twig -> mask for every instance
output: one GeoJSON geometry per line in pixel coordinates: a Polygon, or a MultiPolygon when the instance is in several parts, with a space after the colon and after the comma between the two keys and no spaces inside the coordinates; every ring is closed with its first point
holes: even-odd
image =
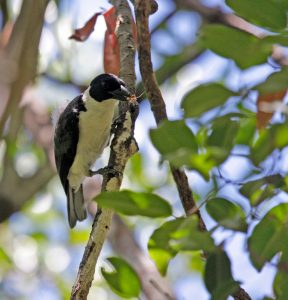
{"type": "MultiPolygon", "coordinates": [[[[135,121],[138,115],[138,106],[131,105],[128,107],[120,107],[122,123],[117,126],[111,145],[111,151],[108,166],[112,166],[117,171],[117,175],[110,176],[106,174],[103,178],[102,191],[112,191],[119,190],[122,180],[122,175],[127,161],[138,149],[134,136],[134,129],[135,121]]],[[[109,209],[98,209],[97,213],[92,226],[92,230],[80,265],[76,281],[73,286],[71,295],[71,299],[86,299],[93,279],[96,264],[103,245],[106,239],[108,231],[110,227],[113,215],[113,211],[109,209]]],[[[117,22],[117,35],[120,47],[120,56],[121,66],[120,75],[132,92],[135,88],[135,73],[134,68],[135,51],[131,25],[132,15],[128,4],[126,0],[112,1],[116,8],[117,22]]]]}

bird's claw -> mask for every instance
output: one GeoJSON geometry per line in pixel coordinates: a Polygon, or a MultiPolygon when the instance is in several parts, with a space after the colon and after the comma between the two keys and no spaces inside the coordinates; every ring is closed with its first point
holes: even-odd
{"type": "Polygon", "coordinates": [[[97,175],[103,175],[101,176],[107,175],[111,176],[115,177],[113,176],[118,176],[122,175],[122,172],[116,170],[112,167],[107,166],[103,168],[101,168],[95,171],[91,170],[89,170],[89,174],[91,178],[92,176],[97,175]]]}

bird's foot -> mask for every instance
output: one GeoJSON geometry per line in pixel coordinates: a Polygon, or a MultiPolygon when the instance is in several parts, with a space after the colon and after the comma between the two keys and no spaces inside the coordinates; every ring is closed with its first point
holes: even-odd
{"type": "Polygon", "coordinates": [[[97,175],[103,175],[101,176],[107,175],[112,177],[117,176],[123,175],[122,174],[122,172],[115,170],[113,167],[107,166],[103,168],[101,168],[95,171],[91,170],[89,170],[89,174],[91,178],[92,176],[97,175]]]}

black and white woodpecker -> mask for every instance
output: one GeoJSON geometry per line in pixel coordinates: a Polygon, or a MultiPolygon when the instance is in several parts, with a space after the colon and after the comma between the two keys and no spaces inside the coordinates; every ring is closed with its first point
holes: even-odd
{"type": "Polygon", "coordinates": [[[54,140],[54,146],[56,165],[59,176],[67,197],[67,204],[69,224],[72,229],[78,221],[86,219],[86,209],[84,205],[83,189],[82,185],[83,179],[91,174],[90,168],[101,155],[108,142],[113,121],[114,112],[119,100],[124,101],[128,100],[131,94],[126,87],[124,82],[116,76],[111,74],[102,74],[93,79],[86,91],[72,100],[61,114],[56,125],[54,140]]]}

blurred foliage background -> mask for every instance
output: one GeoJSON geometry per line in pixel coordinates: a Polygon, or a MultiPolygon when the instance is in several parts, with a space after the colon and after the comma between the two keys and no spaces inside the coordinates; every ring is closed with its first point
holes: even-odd
{"type": "MultiPolygon", "coordinates": [[[[170,120],[157,129],[147,101],[142,100],[135,133],[141,152],[132,157],[126,170],[122,187],[140,192],[155,193],[166,199],[173,208],[173,215],[166,220],[177,220],[173,230],[164,226],[160,235],[155,231],[166,219],[122,215],[115,218],[115,226],[103,251],[89,299],[122,299],[110,290],[99,269],[103,267],[110,269],[105,258],[111,255],[133,256],[134,251],[144,257],[150,254],[163,274],[168,266],[167,277],[176,299],[209,299],[211,293],[217,300],[228,298],[229,287],[217,298],[217,290],[221,284],[240,282],[253,299],[288,299],[287,252],[287,202],[288,138],[286,92],[288,84],[287,57],[287,1],[275,0],[225,0],[158,0],[158,12],[151,16],[152,57],[157,78],[166,103],[170,120]],[[179,227],[196,229],[194,219],[182,225],[183,210],[165,158],[175,166],[185,168],[194,194],[210,234],[204,237],[185,235],[193,245],[178,241],[178,248],[169,244],[179,227]],[[217,251],[206,265],[200,250],[214,251],[214,246],[217,251]],[[223,267],[218,278],[211,280],[211,273],[216,272],[217,261],[223,267]],[[130,237],[131,243],[123,240],[124,234],[130,237]]],[[[58,109],[85,89],[92,78],[103,71],[103,43],[106,26],[103,18],[99,16],[94,33],[82,44],[68,39],[74,29],[83,25],[95,12],[109,9],[111,5],[105,0],[36,0],[1,0],[0,71],[1,118],[0,165],[0,299],[68,299],[90,230],[92,217],[70,231],[66,218],[66,200],[54,167],[52,115],[56,117],[58,109]]],[[[99,192],[102,178],[97,176],[87,181],[85,190],[89,199],[99,192]]],[[[108,149],[96,166],[104,166],[108,156],[108,149]]],[[[139,95],[142,91],[141,78],[137,69],[139,95]]],[[[95,202],[88,205],[91,214],[95,213],[95,202]]]]}

